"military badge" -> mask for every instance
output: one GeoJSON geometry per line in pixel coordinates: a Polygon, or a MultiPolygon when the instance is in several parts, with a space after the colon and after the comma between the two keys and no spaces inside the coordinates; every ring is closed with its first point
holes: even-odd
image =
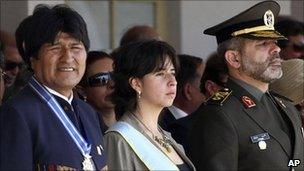
{"type": "Polygon", "coordinates": [[[271,10],[269,10],[265,12],[264,16],[263,20],[264,18],[264,24],[269,27],[273,28],[274,26],[274,15],[271,10]]]}
{"type": "Polygon", "coordinates": [[[258,146],[260,150],[264,150],[268,147],[267,146],[266,140],[270,139],[270,137],[268,133],[262,133],[260,134],[251,136],[250,138],[251,138],[252,143],[258,143],[258,146]]]}
{"type": "Polygon", "coordinates": [[[243,104],[246,108],[250,108],[256,106],[256,105],[252,99],[247,96],[242,96],[241,99],[243,104]]]}
{"type": "Polygon", "coordinates": [[[266,142],[262,140],[263,141],[259,141],[258,143],[258,147],[259,145],[260,150],[264,150],[268,147],[267,146],[266,142]]]}
{"type": "Polygon", "coordinates": [[[229,96],[232,92],[232,91],[227,88],[224,88],[220,90],[213,94],[214,95],[210,97],[207,102],[209,104],[218,104],[223,105],[223,103],[229,96]]]}

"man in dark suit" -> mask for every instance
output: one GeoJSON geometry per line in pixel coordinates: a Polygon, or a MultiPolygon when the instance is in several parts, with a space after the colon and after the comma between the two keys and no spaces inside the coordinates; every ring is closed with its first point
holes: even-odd
{"type": "MultiPolygon", "coordinates": [[[[228,78],[227,67],[223,60],[220,60],[216,53],[212,53],[208,58],[206,64],[204,71],[204,72],[200,81],[200,91],[205,95],[206,99],[210,98],[213,94],[225,86],[226,83],[228,78]]],[[[188,154],[189,150],[189,145],[188,138],[189,130],[191,126],[191,124],[196,117],[197,113],[192,113],[192,114],[182,118],[178,119],[171,123],[170,128],[171,133],[173,138],[184,147],[186,154],[188,154]]]]}
{"type": "Polygon", "coordinates": [[[180,137],[174,135],[178,135],[178,132],[175,132],[175,130],[171,129],[171,125],[178,119],[182,118],[194,112],[205,99],[204,95],[200,91],[200,80],[204,71],[205,66],[202,59],[198,57],[187,55],[181,54],[183,55],[178,55],[179,60],[181,64],[180,69],[177,75],[177,83],[178,81],[177,90],[177,95],[172,106],[164,109],[159,117],[159,125],[167,131],[171,132],[173,138],[179,143],[181,143],[180,137]]]}
{"type": "Polygon", "coordinates": [[[74,97],[72,89],[77,85],[84,73],[86,57],[86,53],[89,49],[89,40],[85,22],[81,16],[75,11],[66,6],[60,5],[51,8],[46,6],[37,6],[32,15],[23,20],[16,30],[16,38],[18,49],[23,59],[29,66],[33,72],[33,76],[30,80],[28,85],[15,97],[5,103],[2,107],[0,113],[0,170],[99,170],[105,167],[106,161],[103,154],[102,137],[96,113],[89,105],[74,97]]]}
{"type": "Polygon", "coordinates": [[[227,63],[229,78],[225,88],[217,92],[208,100],[206,105],[202,105],[196,112],[196,117],[190,130],[189,137],[190,156],[195,165],[198,170],[290,170],[303,170],[304,155],[303,152],[303,131],[299,114],[290,101],[286,98],[277,94],[268,91],[268,84],[282,76],[281,59],[279,56],[280,49],[276,44],[276,40],[286,38],[274,30],[274,20],[278,13],[280,8],[279,4],[273,1],[265,1],[258,4],[228,20],[204,31],[204,34],[215,35],[218,43],[218,56],[227,63]]]}

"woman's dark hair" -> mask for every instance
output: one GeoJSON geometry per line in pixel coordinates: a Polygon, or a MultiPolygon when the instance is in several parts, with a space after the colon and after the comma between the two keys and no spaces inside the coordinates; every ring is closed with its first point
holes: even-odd
{"type": "Polygon", "coordinates": [[[112,100],[115,105],[115,111],[117,118],[121,117],[124,112],[128,111],[132,111],[136,109],[137,103],[137,92],[133,89],[129,83],[129,78],[137,78],[142,79],[146,74],[157,72],[165,68],[166,61],[169,57],[177,73],[179,68],[179,62],[175,52],[174,48],[165,42],[154,40],[149,41],[142,41],[128,44],[120,47],[114,51],[111,55],[114,59],[113,69],[114,69],[113,75],[113,79],[115,84],[114,89],[112,96],[112,100]]]}
{"type": "Polygon", "coordinates": [[[84,87],[87,86],[87,81],[86,83],[88,75],[87,74],[87,70],[90,66],[91,65],[95,62],[102,59],[107,58],[113,59],[109,54],[103,51],[89,51],[87,57],[86,64],[86,68],[84,76],[83,76],[81,81],[80,81],[79,85],[84,86],[84,87]]]}
{"type": "Polygon", "coordinates": [[[56,37],[59,32],[63,32],[68,34],[74,38],[80,41],[84,44],[86,51],[88,51],[90,46],[87,30],[86,24],[82,17],[77,12],[65,5],[61,5],[63,4],[51,7],[44,5],[37,5],[32,15],[23,20],[18,27],[15,34],[17,47],[21,56],[26,63],[30,66],[30,57],[37,57],[39,50],[43,44],[48,43],[54,43],[56,37]]]}

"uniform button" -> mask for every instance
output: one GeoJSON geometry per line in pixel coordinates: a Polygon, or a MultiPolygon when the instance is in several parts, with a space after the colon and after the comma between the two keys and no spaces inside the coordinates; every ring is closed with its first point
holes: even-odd
{"type": "Polygon", "coordinates": [[[295,171],[294,167],[293,169],[292,167],[291,171],[295,171]]]}

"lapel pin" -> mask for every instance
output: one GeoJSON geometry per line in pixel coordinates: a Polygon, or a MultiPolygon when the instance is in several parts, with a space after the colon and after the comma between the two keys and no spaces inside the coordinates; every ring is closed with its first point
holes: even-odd
{"type": "Polygon", "coordinates": [[[243,105],[247,108],[250,108],[256,106],[256,105],[252,99],[247,96],[242,96],[241,100],[242,100],[243,105]]]}
{"type": "Polygon", "coordinates": [[[279,101],[282,107],[283,106],[285,109],[286,107],[282,100],[279,100],[279,101]]]}
{"type": "Polygon", "coordinates": [[[99,145],[95,148],[97,148],[97,151],[98,155],[102,155],[103,147],[100,145],[99,145]]]}

